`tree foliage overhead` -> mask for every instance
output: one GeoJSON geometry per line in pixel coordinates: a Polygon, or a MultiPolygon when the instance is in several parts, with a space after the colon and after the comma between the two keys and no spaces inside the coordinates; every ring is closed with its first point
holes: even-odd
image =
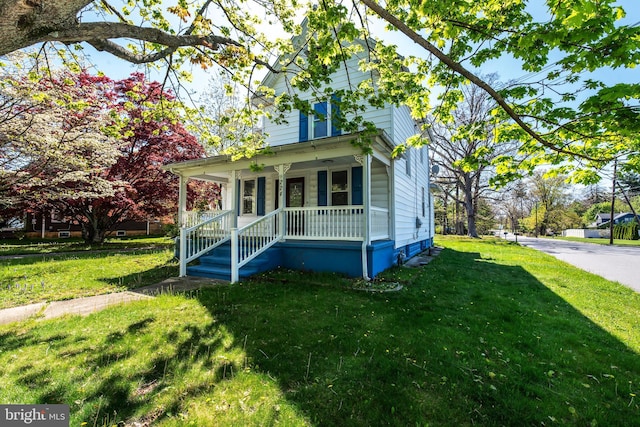
{"type": "MultiPolygon", "coordinates": [[[[496,102],[497,141],[520,141],[518,157],[505,155],[495,160],[498,172],[507,180],[542,163],[555,165],[558,173],[568,174],[573,180],[589,183],[599,180],[597,170],[616,158],[624,158],[628,170],[640,170],[639,113],[640,85],[634,76],[611,82],[604,78],[612,70],[633,69],[640,61],[640,27],[622,23],[626,13],[614,0],[424,0],[353,0],[349,2],[320,1],[314,6],[291,0],[241,2],[205,0],[196,4],[182,0],[167,4],[158,0],[131,0],[119,3],[83,0],[0,0],[4,20],[0,26],[0,55],[43,42],[85,43],[136,64],[164,60],[172,69],[186,62],[207,67],[217,63],[251,87],[256,65],[265,65],[277,55],[281,59],[270,66],[273,72],[290,73],[294,64],[298,69],[290,81],[293,89],[326,88],[329,74],[354,51],[351,42],[358,38],[370,59],[360,66],[372,75],[371,81],[343,93],[341,108],[356,118],[363,102],[372,105],[407,103],[417,120],[432,115],[447,117],[461,99],[461,86],[470,82],[485,90],[496,102]],[[506,58],[518,64],[519,71],[530,73],[529,78],[498,87],[480,79],[478,69],[490,74],[492,61],[506,58]],[[370,42],[380,21],[405,38],[398,45],[415,45],[413,53],[384,42],[370,42]],[[274,37],[281,30],[295,37],[297,44],[287,44],[274,37]],[[308,30],[304,33],[296,21],[304,13],[308,30]]],[[[299,99],[288,97],[277,100],[279,109],[300,108],[299,99]]],[[[352,128],[367,128],[372,124],[355,121],[352,128]]]]}
{"type": "MultiPolygon", "coordinates": [[[[460,86],[469,81],[484,89],[498,105],[494,113],[503,125],[496,129],[498,142],[520,141],[520,157],[504,156],[497,161],[501,175],[510,177],[518,167],[532,168],[541,163],[550,163],[576,180],[591,182],[600,179],[594,171],[616,157],[625,156],[629,165],[640,167],[640,144],[637,137],[640,125],[640,84],[631,76],[628,81],[607,83],[602,75],[613,69],[632,69],[640,63],[640,27],[619,24],[626,13],[612,1],[579,0],[571,1],[508,1],[484,0],[472,2],[432,0],[428,1],[388,0],[382,5],[371,0],[362,0],[361,4],[387,22],[390,28],[401,32],[421,50],[421,55],[398,56],[398,48],[376,49],[380,88],[393,87],[393,83],[401,82],[402,90],[391,91],[387,99],[409,103],[417,119],[430,113],[447,117],[461,98],[460,86]],[[535,74],[533,78],[498,88],[481,79],[473,70],[490,65],[489,60],[509,58],[519,62],[523,71],[535,74]],[[566,166],[567,159],[579,159],[580,165],[566,166]],[[430,88],[444,88],[436,95],[430,88]]],[[[341,19],[349,19],[346,10],[341,19]]]]}

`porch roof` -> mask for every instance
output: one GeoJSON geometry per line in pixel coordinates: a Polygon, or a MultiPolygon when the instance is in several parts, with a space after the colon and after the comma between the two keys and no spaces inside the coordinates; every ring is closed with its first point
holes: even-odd
{"type": "MultiPolygon", "coordinates": [[[[269,154],[262,154],[249,158],[233,160],[231,155],[220,155],[164,165],[163,169],[187,178],[224,182],[228,181],[228,174],[233,170],[249,170],[257,164],[263,167],[275,166],[285,163],[299,164],[305,162],[317,162],[321,164],[327,160],[335,160],[341,157],[362,154],[362,150],[351,143],[361,135],[357,133],[283,145],[271,146],[269,154]]],[[[382,129],[371,137],[374,157],[389,159],[393,148],[393,144],[388,136],[382,129]]]]}

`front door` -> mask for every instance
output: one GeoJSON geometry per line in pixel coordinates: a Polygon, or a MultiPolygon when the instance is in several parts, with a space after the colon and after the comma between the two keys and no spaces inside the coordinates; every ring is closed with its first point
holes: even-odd
{"type": "MultiPolygon", "coordinates": [[[[286,207],[301,208],[304,206],[304,177],[299,178],[290,178],[286,179],[286,207]]],[[[289,235],[302,235],[304,232],[304,216],[302,211],[295,210],[297,211],[290,212],[287,216],[287,230],[289,235]]]]}

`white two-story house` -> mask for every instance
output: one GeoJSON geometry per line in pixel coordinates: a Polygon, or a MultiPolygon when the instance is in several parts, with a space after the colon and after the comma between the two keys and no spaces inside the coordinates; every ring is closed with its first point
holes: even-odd
{"type": "MultiPolygon", "coordinates": [[[[371,108],[364,113],[365,120],[375,123],[378,132],[369,135],[371,150],[368,154],[351,143],[360,133],[345,134],[335,123],[340,114],[336,98],[317,99],[308,94],[300,93],[312,106],[312,115],[296,110],[286,112],[283,122],[264,120],[263,131],[273,154],[232,161],[230,156],[222,155],[167,165],[166,169],[179,176],[181,185],[179,220],[181,227],[179,244],[180,274],[218,278],[235,282],[255,273],[279,267],[307,271],[332,271],[355,277],[373,278],[382,271],[425,250],[433,244],[434,228],[433,198],[430,192],[430,169],[428,147],[410,148],[401,156],[392,157],[392,149],[420,131],[406,106],[371,108]],[[186,184],[190,179],[215,181],[223,187],[222,210],[213,212],[186,212],[186,184]],[[254,164],[262,165],[257,171],[254,164]]],[[[370,77],[358,68],[359,56],[355,55],[331,75],[331,87],[338,91],[370,77]]],[[[273,89],[277,95],[291,89],[286,83],[284,73],[268,73],[262,84],[273,89]]]]}

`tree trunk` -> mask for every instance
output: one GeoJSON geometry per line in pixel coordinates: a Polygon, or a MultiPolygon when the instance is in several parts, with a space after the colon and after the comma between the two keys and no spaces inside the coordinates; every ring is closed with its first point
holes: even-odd
{"type": "Polygon", "coordinates": [[[82,235],[83,239],[87,245],[92,245],[105,243],[104,242],[105,237],[108,230],[104,225],[99,219],[94,217],[89,217],[88,221],[81,223],[82,231],[82,235]]]}
{"type": "Polygon", "coordinates": [[[473,191],[471,178],[468,173],[464,175],[464,193],[465,207],[467,214],[467,233],[469,237],[478,238],[476,223],[476,216],[473,191]]]}

